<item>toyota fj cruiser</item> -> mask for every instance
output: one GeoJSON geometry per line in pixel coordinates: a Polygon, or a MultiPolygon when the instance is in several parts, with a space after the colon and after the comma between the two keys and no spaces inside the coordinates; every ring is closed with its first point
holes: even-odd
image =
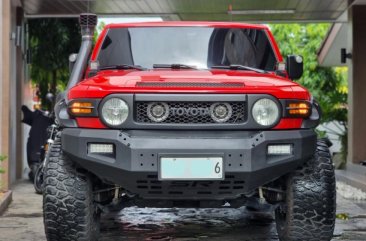
{"type": "Polygon", "coordinates": [[[107,25],[101,33],[93,49],[93,38],[96,16],[91,14],[82,14],[80,20],[82,35],[82,43],[79,53],[71,56],[72,70],[66,92],[59,97],[55,110],[59,131],[49,152],[45,170],[44,202],[43,206],[46,236],[48,240],[96,240],[98,236],[100,215],[105,205],[117,200],[139,206],[178,207],[238,207],[257,197],[259,201],[275,205],[275,217],[279,240],[331,240],[335,219],[335,182],[333,165],[326,143],[318,140],[314,128],[318,125],[321,113],[319,106],[306,89],[293,81],[301,76],[303,69],[303,60],[301,56],[292,55],[283,60],[269,28],[265,26],[239,23],[199,22],[163,22],[107,25]]]}

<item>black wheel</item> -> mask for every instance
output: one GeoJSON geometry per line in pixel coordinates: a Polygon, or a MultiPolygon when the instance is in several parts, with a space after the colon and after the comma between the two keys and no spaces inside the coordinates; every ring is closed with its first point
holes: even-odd
{"type": "Polygon", "coordinates": [[[32,163],[34,164],[30,165],[30,170],[28,174],[28,177],[31,182],[34,183],[35,174],[37,171],[39,167],[39,164],[37,163],[32,163]]]}
{"type": "Polygon", "coordinates": [[[326,143],[322,141],[318,141],[315,155],[300,168],[288,176],[286,184],[286,203],[278,207],[275,212],[276,223],[278,235],[280,240],[285,241],[299,240],[306,241],[322,241],[331,240],[333,234],[335,222],[336,200],[336,193],[334,169],[328,147],[326,143]]]}
{"type": "Polygon", "coordinates": [[[46,236],[48,241],[58,241],[62,240],[79,241],[89,241],[98,240],[100,214],[95,205],[93,199],[93,192],[91,179],[87,172],[78,169],[74,163],[62,152],[60,138],[57,136],[50,150],[48,161],[45,166],[44,175],[43,210],[44,216],[44,223],[46,236]]]}
{"type": "Polygon", "coordinates": [[[43,180],[44,182],[43,175],[44,177],[43,172],[44,170],[43,165],[40,165],[35,173],[34,178],[34,184],[35,192],[38,194],[42,194],[43,192],[43,180]]]}

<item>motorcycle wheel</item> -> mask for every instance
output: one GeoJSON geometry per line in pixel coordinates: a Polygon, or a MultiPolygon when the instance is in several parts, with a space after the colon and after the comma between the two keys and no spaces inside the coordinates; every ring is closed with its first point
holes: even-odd
{"type": "Polygon", "coordinates": [[[43,175],[44,177],[43,170],[43,165],[40,165],[37,170],[34,176],[34,184],[35,192],[38,194],[42,194],[43,192],[43,180],[44,182],[43,175]]]}

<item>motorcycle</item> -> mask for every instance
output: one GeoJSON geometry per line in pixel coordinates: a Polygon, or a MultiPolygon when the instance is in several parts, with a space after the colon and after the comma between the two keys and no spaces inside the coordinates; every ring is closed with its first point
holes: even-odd
{"type": "MultiPolygon", "coordinates": [[[[35,187],[37,193],[41,193],[40,185],[39,184],[43,178],[43,174],[40,169],[43,164],[46,157],[48,147],[50,138],[55,138],[51,136],[52,128],[53,124],[54,126],[54,115],[53,111],[49,112],[40,110],[31,111],[27,106],[23,105],[21,109],[23,113],[23,118],[22,122],[30,126],[29,136],[27,142],[27,160],[30,171],[28,175],[30,181],[34,183],[35,187]]],[[[52,103],[53,103],[53,94],[47,93],[46,99],[52,103]]]]}

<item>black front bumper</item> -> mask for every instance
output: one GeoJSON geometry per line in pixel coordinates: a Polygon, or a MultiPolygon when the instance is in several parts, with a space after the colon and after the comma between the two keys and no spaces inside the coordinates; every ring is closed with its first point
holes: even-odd
{"type": "Polygon", "coordinates": [[[280,131],[276,130],[270,131],[161,131],[153,130],[149,131],[135,130],[127,131],[67,128],[62,131],[62,149],[71,159],[103,180],[112,183],[119,185],[128,191],[146,199],[199,200],[226,200],[235,199],[295,169],[314,154],[316,146],[316,134],[312,129],[280,131]],[[162,181],[158,179],[159,159],[163,156],[216,156],[223,157],[225,176],[225,180],[205,181],[162,181]],[[111,156],[88,153],[87,143],[113,143],[115,147],[115,155],[111,156]],[[293,153],[289,155],[267,155],[267,146],[271,144],[282,144],[293,144],[293,153]]]}

